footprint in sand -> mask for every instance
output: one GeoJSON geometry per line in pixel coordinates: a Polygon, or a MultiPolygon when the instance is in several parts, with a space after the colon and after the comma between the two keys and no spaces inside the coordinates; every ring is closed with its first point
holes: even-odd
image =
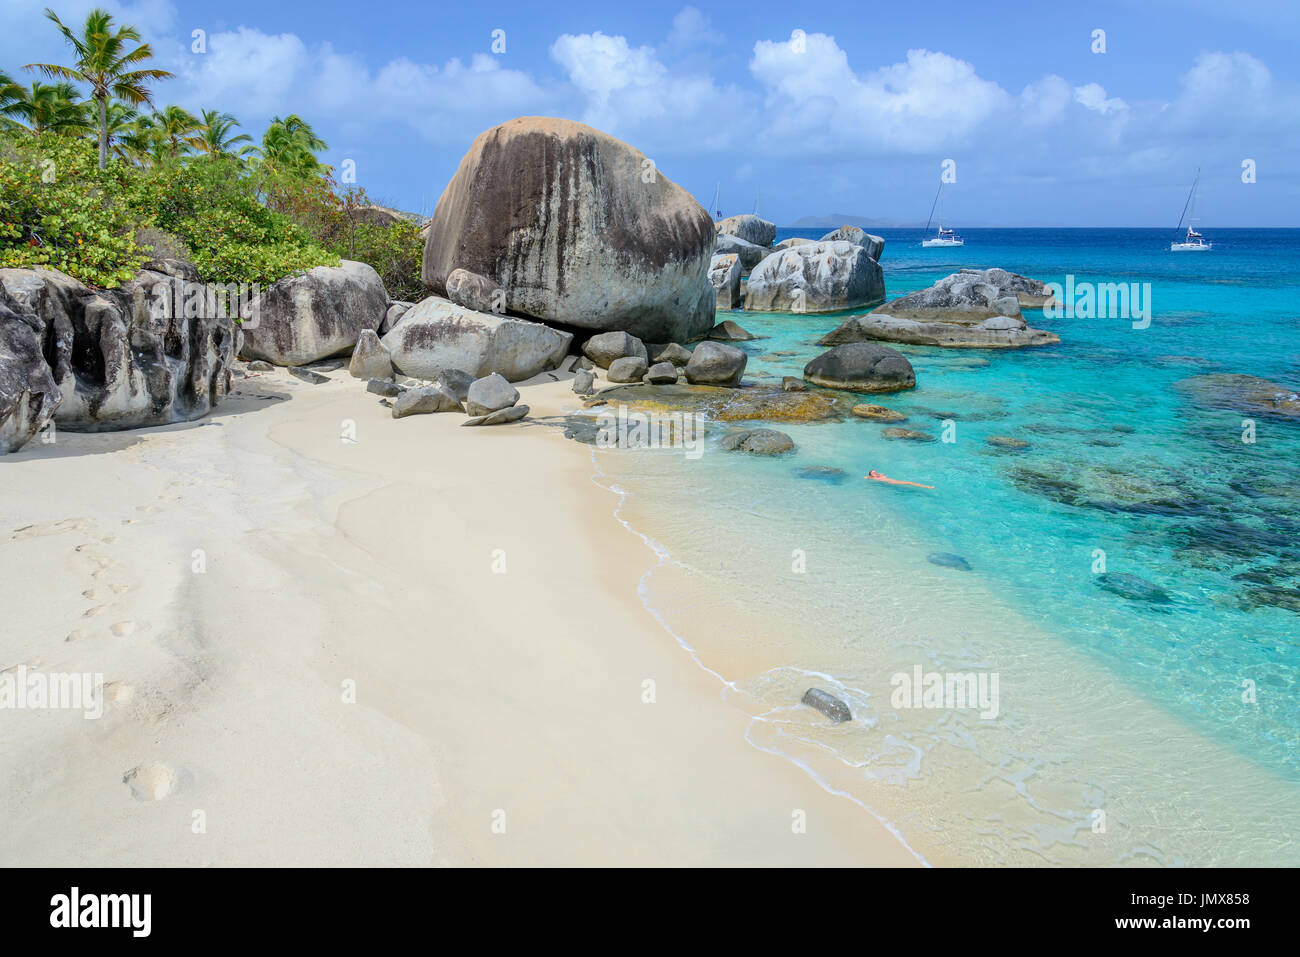
{"type": "Polygon", "coordinates": [[[95,588],[91,588],[83,591],[82,596],[88,599],[95,600],[105,597],[105,593],[95,588]]]}
{"type": "Polygon", "coordinates": [[[115,536],[110,535],[101,538],[99,542],[110,545],[115,544],[117,540],[115,536]]]}
{"type": "Polygon", "coordinates": [[[114,584],[110,586],[114,593],[120,594],[128,591],[130,586],[122,584],[114,584]]]}
{"type": "Polygon", "coordinates": [[[168,765],[154,763],[137,766],[125,773],[122,780],[130,789],[133,797],[141,801],[153,801],[165,799],[175,792],[179,783],[179,775],[168,765]]]}
{"type": "Polygon", "coordinates": [[[130,620],[114,623],[110,628],[111,633],[118,637],[124,637],[133,633],[136,628],[135,622],[130,620]]]}
{"type": "Polygon", "coordinates": [[[136,506],[137,511],[148,513],[157,512],[161,510],[157,506],[147,505],[136,506]]]}
{"type": "Polygon", "coordinates": [[[105,605],[99,605],[86,610],[81,617],[86,618],[91,618],[96,616],[103,612],[108,607],[105,605]]]}
{"type": "Polygon", "coordinates": [[[55,521],[31,524],[14,529],[11,536],[12,540],[19,540],[40,537],[70,531],[85,531],[89,528],[90,520],[83,518],[70,518],[55,521]]]}
{"type": "Polygon", "coordinates": [[[96,580],[101,580],[107,576],[108,572],[106,568],[101,568],[91,574],[91,577],[96,580]]]}
{"type": "Polygon", "coordinates": [[[128,703],[134,696],[134,688],[127,684],[120,682],[109,682],[104,687],[104,692],[105,700],[120,704],[128,703]]]}
{"type": "Polygon", "coordinates": [[[66,636],[65,641],[75,641],[80,640],[86,637],[87,632],[81,629],[75,629],[66,636]]]}

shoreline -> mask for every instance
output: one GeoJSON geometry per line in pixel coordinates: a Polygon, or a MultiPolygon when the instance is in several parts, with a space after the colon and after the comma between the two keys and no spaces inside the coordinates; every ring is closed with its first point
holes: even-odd
{"type": "MultiPolygon", "coordinates": [[[[742,741],[750,717],[725,700],[724,689],[667,641],[636,592],[651,557],[613,514],[588,460],[555,449],[566,440],[536,420],[510,430],[461,430],[459,416],[392,417],[341,370],[329,385],[307,386],[281,372],[238,380],[237,393],[203,421],[130,433],[62,434],[53,453],[37,445],[9,457],[8,562],[40,580],[63,580],[57,602],[22,602],[22,575],[6,574],[3,598],[20,612],[0,666],[104,672],[108,702],[100,722],[62,713],[17,715],[0,753],[11,774],[0,798],[5,818],[23,823],[0,840],[0,859],[10,864],[148,865],[327,864],[677,864],[910,865],[918,862],[894,834],[799,771],[742,741]],[[339,689],[355,681],[357,704],[343,705],[339,689]],[[351,419],[359,441],[340,441],[340,424],[351,419]],[[656,704],[642,703],[646,678],[655,681],[656,704]],[[190,570],[194,550],[205,552],[205,572],[190,570]],[[792,829],[794,813],[806,815],[806,834],[792,829]]],[[[536,419],[573,407],[568,374],[519,385],[536,419]]]]}

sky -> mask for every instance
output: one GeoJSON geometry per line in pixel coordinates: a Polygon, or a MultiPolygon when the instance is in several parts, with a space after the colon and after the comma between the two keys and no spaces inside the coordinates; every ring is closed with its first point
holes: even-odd
{"type": "Polygon", "coordinates": [[[1199,227],[1300,226],[1300,8],[1298,0],[1134,0],[1080,3],[927,0],[922,3],[838,4],[667,2],[440,3],[405,0],[0,0],[0,68],[16,75],[30,61],[67,62],[69,49],[41,11],[48,4],[70,25],[98,4],[141,30],[160,66],[177,74],[155,88],[156,102],[233,112],[256,138],[272,115],[299,112],[330,145],[322,158],[339,170],[350,159],[359,185],[384,204],[428,215],[473,139],[482,131],[520,114],[560,116],[585,122],[630,143],[708,208],[716,192],[724,216],[755,211],[781,225],[835,213],[908,223],[925,220],[947,160],[955,178],[944,193],[946,219],[958,226],[1175,226],[1196,169],[1202,169],[1197,208],[1199,227]],[[1253,161],[1254,182],[1242,181],[1246,161],[1253,161]]]}

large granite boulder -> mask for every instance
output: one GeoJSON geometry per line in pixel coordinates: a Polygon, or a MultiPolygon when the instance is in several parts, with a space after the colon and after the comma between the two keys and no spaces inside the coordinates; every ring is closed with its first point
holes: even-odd
{"type": "Polygon", "coordinates": [[[738,385],[743,375],[747,361],[747,354],[738,348],[711,341],[705,341],[696,346],[685,368],[685,376],[689,383],[699,385],[734,386],[738,385]]]}
{"type": "Polygon", "coordinates": [[[891,392],[914,388],[916,384],[915,372],[907,358],[894,349],[874,343],[853,343],[838,346],[809,362],[804,369],[804,378],[815,385],[866,393],[891,392]]]}
{"type": "Polygon", "coordinates": [[[95,290],[60,272],[46,269],[0,269],[0,299],[6,307],[3,351],[11,385],[0,387],[0,420],[0,432],[10,445],[51,410],[57,427],[71,431],[107,431],[188,421],[205,415],[230,388],[235,335],[234,314],[240,305],[218,305],[205,293],[198,316],[186,317],[186,293],[198,286],[198,276],[189,264],[158,264],[169,272],[144,270],[116,290],[95,290]],[[60,397],[56,404],[46,393],[50,381],[30,364],[33,333],[60,397]],[[29,388],[15,389],[19,373],[29,382],[29,388]]]}
{"type": "Polygon", "coordinates": [[[545,117],[521,117],[484,132],[475,141],[439,200],[425,247],[422,276],[426,284],[443,294],[452,271],[465,268],[504,289],[506,311],[567,326],[600,331],[625,330],[647,341],[693,340],[713,325],[715,294],[706,274],[716,240],[711,217],[692,196],[655,169],[651,161],[629,145],[579,122],[545,117]]]}
{"type": "Polygon", "coordinates": [[[859,227],[852,225],[844,225],[834,231],[823,236],[821,242],[847,241],[863,247],[872,259],[879,261],[882,255],[885,241],[882,237],[868,233],[859,227]]]}
{"type": "Polygon", "coordinates": [[[750,273],[760,262],[773,252],[771,249],[748,242],[738,237],[726,233],[718,235],[715,254],[737,254],[743,273],[750,273]]]}
{"type": "Polygon", "coordinates": [[[775,239],[777,228],[773,223],[763,220],[752,214],[744,214],[726,218],[716,223],[715,228],[718,234],[728,234],[758,246],[766,247],[771,245],[775,239]]]}
{"type": "Polygon", "coordinates": [[[512,381],[519,381],[558,367],[566,355],[573,335],[536,322],[468,309],[434,295],[409,309],[382,340],[398,373],[419,378],[434,379],[446,370],[455,368],[479,378],[495,372],[512,381]]]}
{"type": "Polygon", "coordinates": [[[846,242],[820,242],[798,245],[767,257],[751,272],[746,289],[746,309],[752,311],[817,313],[867,307],[883,301],[885,294],[883,274],[879,265],[862,246],[846,242]]]}
{"type": "Polygon", "coordinates": [[[733,252],[714,255],[709,268],[709,278],[716,294],[716,310],[732,310],[741,307],[741,275],[742,271],[739,256],[733,252]]]}
{"type": "Polygon", "coordinates": [[[17,450],[44,428],[53,416],[61,400],[60,390],[42,353],[41,324],[37,316],[18,312],[0,290],[0,454],[17,450]]]}
{"type": "Polygon", "coordinates": [[[1059,336],[1051,332],[1030,327],[1021,316],[995,316],[978,320],[924,321],[884,314],[878,310],[866,315],[853,317],[819,340],[819,344],[829,346],[874,340],[954,348],[1017,348],[1055,344],[1060,342],[1059,336]]]}
{"type": "Polygon", "coordinates": [[[351,353],[364,329],[377,330],[388,312],[389,300],[382,281],[373,268],[363,263],[344,260],[336,267],[315,267],[304,274],[281,279],[262,292],[257,303],[256,321],[243,324],[244,338],[238,355],[245,360],[262,359],[281,366],[297,366],[351,353]]]}

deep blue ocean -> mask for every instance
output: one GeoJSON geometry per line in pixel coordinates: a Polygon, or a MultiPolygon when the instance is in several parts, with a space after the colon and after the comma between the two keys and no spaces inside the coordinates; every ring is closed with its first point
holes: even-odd
{"type": "MultiPolygon", "coordinates": [[[[1034,860],[1129,863],[1132,846],[1089,857],[1076,833],[1043,837],[1034,821],[1068,822],[1083,835],[1093,788],[1126,813],[1143,857],[1165,863],[1257,860],[1281,809],[1300,804],[1300,422],[1205,404],[1202,376],[1230,373],[1260,377],[1288,390],[1300,390],[1300,230],[1205,229],[1211,252],[1170,252],[1173,229],[972,229],[958,249],[922,249],[920,230],[877,230],[887,241],[881,261],[889,299],[923,288],[962,267],[998,267],[1048,282],[1149,284],[1150,322],[1139,329],[1131,318],[1046,318],[1040,310],[1024,310],[1027,322],[1060,335],[1060,345],[1018,350],[967,350],[898,346],[917,370],[916,390],[862,398],[896,410],[936,441],[887,440],[875,422],[773,426],[789,433],[799,446],[794,459],[744,459],[719,453],[676,475],[651,468],[621,475],[627,487],[669,493],[686,482],[711,506],[715,531],[660,519],[655,536],[688,568],[708,567],[709,591],[731,609],[791,613],[810,637],[764,638],[772,662],[847,673],[841,688],[876,717],[876,737],[805,738],[870,777],[903,742],[918,754],[905,778],[922,780],[929,760],[946,779],[943,801],[997,779],[1027,807],[1013,838],[997,801],[971,829],[960,860],[1016,861],[1030,842],[1034,860]],[[892,743],[878,732],[900,719],[885,707],[884,665],[965,655],[963,619],[1002,602],[1017,613],[1003,643],[986,621],[975,651],[1010,682],[1023,677],[1020,714],[1008,706],[1001,736],[971,723],[955,745],[951,727],[897,725],[892,743]],[[1215,784],[1237,760],[1262,774],[1270,796],[1251,809],[1215,784]],[[830,573],[787,575],[791,544],[831,565],[830,573]],[[935,492],[886,488],[860,479],[869,469],[935,486],[935,492]],[[1070,697],[1074,667],[1088,694],[1059,708],[1030,698],[1054,681],[1056,699],[1070,697]],[[933,589],[932,621],[912,598],[894,600],[891,582],[933,589]],[[1206,819],[1196,837],[1170,835],[1168,818],[1179,815],[1206,819]],[[969,572],[926,564],[932,551],[960,555],[969,572]],[[1139,706],[1177,732],[1140,728],[1139,706]],[[1023,449],[989,444],[991,435],[1018,439],[1023,449]],[[897,563],[893,580],[874,573],[884,562],[897,563]],[[1233,853],[1215,835],[1238,833],[1233,853]],[[1023,783],[1036,775],[1042,794],[1023,783]],[[1169,744],[1186,729],[1189,743],[1169,744]]],[[[794,375],[823,350],[815,341],[849,316],[746,313],[727,314],[762,339],[744,344],[751,381],[794,375]]],[[[663,619],[690,641],[692,616],[662,593],[663,619]]],[[[936,811],[914,843],[920,846],[954,822],[936,811]]],[[[796,693],[800,677],[775,696],[748,682],[764,705],[796,693]]],[[[777,237],[819,238],[826,230],[782,230],[777,237]]],[[[1274,859],[1300,861],[1294,847],[1274,859]]]]}

